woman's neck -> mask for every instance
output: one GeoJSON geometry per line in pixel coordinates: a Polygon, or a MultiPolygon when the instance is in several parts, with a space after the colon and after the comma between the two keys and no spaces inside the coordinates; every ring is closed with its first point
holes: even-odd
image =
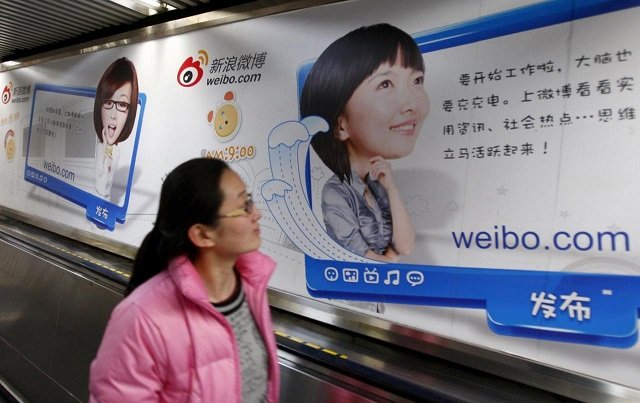
{"type": "Polygon", "coordinates": [[[371,164],[369,161],[370,158],[355,154],[350,152],[349,155],[349,162],[352,170],[359,176],[361,180],[365,181],[364,180],[369,171],[371,164]]]}
{"type": "Polygon", "coordinates": [[[194,262],[195,267],[203,281],[208,295],[209,301],[215,303],[223,301],[230,297],[235,288],[237,280],[234,269],[236,259],[222,258],[212,253],[201,252],[194,262]]]}

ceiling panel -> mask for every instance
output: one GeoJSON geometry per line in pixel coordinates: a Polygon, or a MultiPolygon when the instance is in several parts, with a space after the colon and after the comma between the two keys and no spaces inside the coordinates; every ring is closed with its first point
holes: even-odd
{"type": "Polygon", "coordinates": [[[217,10],[248,2],[250,1],[190,0],[164,0],[165,4],[172,6],[176,9],[150,16],[144,13],[148,8],[141,5],[142,0],[0,0],[0,62],[18,59],[96,39],[209,11],[217,10]],[[134,5],[137,12],[123,5],[134,5]]]}

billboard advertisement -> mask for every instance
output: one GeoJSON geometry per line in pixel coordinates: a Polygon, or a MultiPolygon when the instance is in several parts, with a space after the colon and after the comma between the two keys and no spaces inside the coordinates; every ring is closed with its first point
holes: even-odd
{"type": "Polygon", "coordinates": [[[634,76],[640,69],[639,1],[375,1],[344,2],[243,21],[1,72],[0,130],[5,134],[5,158],[0,159],[2,206],[137,247],[153,223],[163,176],[184,160],[199,157],[224,159],[242,177],[261,212],[262,249],[279,263],[270,287],[415,329],[639,389],[638,317],[640,310],[640,257],[637,201],[640,197],[638,94],[634,76]]]}

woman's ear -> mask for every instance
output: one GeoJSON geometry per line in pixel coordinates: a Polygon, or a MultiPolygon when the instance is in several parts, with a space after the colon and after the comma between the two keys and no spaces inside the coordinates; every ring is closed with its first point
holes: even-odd
{"type": "Polygon", "coordinates": [[[335,129],[336,138],[341,141],[345,141],[346,140],[350,137],[348,127],[348,123],[346,119],[343,115],[340,115],[337,120],[336,131],[335,129]]]}
{"type": "Polygon", "coordinates": [[[202,248],[215,246],[215,231],[210,227],[203,224],[196,223],[192,225],[188,230],[187,234],[192,243],[197,247],[202,248]]]}

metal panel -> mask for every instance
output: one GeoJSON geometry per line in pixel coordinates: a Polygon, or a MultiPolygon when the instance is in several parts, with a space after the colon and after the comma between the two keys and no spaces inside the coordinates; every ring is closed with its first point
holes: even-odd
{"type": "Polygon", "coordinates": [[[79,402],[88,400],[88,369],[100,343],[111,310],[122,297],[120,293],[91,281],[64,267],[44,259],[32,252],[0,239],[0,292],[1,298],[0,310],[0,377],[19,391],[27,401],[79,402]]]}
{"type": "Polygon", "coordinates": [[[292,402],[301,401],[304,395],[304,403],[343,402],[357,403],[368,402],[395,402],[399,403],[411,401],[379,389],[374,386],[355,380],[347,375],[333,372],[323,367],[283,351],[278,352],[281,374],[281,394],[280,398],[282,402],[292,402]]]}
{"type": "MultiPolygon", "coordinates": [[[[3,30],[7,24],[14,27],[15,23],[3,21],[2,17],[3,5],[8,0],[0,0],[0,61],[10,60],[16,50],[23,49],[31,50],[35,49],[40,51],[21,55],[18,66],[0,63],[0,72],[20,68],[66,57],[94,52],[110,48],[132,44],[239,21],[290,11],[343,1],[346,0],[262,0],[254,1],[238,0],[210,3],[205,0],[199,0],[200,4],[192,8],[186,7],[185,3],[176,1],[170,2],[181,6],[185,13],[173,14],[176,18],[170,20],[170,14],[179,10],[170,11],[163,15],[166,22],[158,23],[142,28],[127,31],[127,27],[121,26],[119,32],[115,30],[99,38],[78,44],[63,46],[64,42],[58,43],[52,40],[36,39],[37,43],[24,46],[27,42],[22,40],[23,32],[19,27],[15,27],[8,32],[3,30]],[[203,13],[197,15],[185,14],[190,10],[196,10],[203,13]],[[38,48],[46,45],[53,46],[53,50],[38,48]],[[221,11],[220,4],[224,4],[227,8],[221,11]],[[211,7],[202,7],[209,3],[211,7]],[[210,8],[215,11],[206,11],[210,8]]],[[[79,5],[94,4],[89,0],[80,0],[79,5]]],[[[65,39],[77,38],[69,34],[65,39]]],[[[144,22],[145,18],[141,18],[135,22],[144,22]]],[[[118,25],[110,25],[111,29],[118,25]]],[[[44,0],[50,3],[54,0],[44,0]]]]}
{"type": "MultiPolygon", "coordinates": [[[[49,46],[55,47],[55,44],[80,37],[98,30],[108,28],[126,30],[130,24],[140,22],[150,17],[147,13],[135,11],[109,0],[40,0],[36,2],[29,0],[0,0],[0,61],[10,60],[13,54],[49,46]]],[[[212,9],[219,8],[215,3],[211,3],[207,0],[181,0],[164,2],[177,9],[167,12],[167,19],[184,17],[184,11],[205,5],[210,5],[212,9]]],[[[225,1],[226,7],[247,1],[225,1]]],[[[132,4],[137,4],[132,0],[126,0],[132,4]]],[[[140,5],[140,10],[146,9],[140,5]]]]}
{"type": "Polygon", "coordinates": [[[61,289],[63,297],[60,302],[59,314],[58,318],[50,374],[59,384],[66,385],[72,394],[79,397],[84,401],[88,400],[88,384],[89,366],[95,356],[102,338],[107,321],[114,306],[122,299],[122,295],[115,293],[89,281],[73,276],[68,276],[61,289]]]}
{"type": "MultiPolygon", "coordinates": [[[[373,317],[348,310],[322,302],[271,289],[269,293],[270,305],[276,308],[359,334],[399,346],[507,379],[581,401],[605,401],[609,402],[640,401],[640,391],[610,382],[538,363],[505,353],[491,350],[445,338],[432,334],[415,330],[373,317]]],[[[386,370],[382,361],[380,369],[386,370]]]]}
{"type": "Polygon", "coordinates": [[[38,332],[33,329],[55,329],[58,313],[58,307],[61,296],[60,283],[55,272],[47,269],[47,264],[43,261],[24,254],[16,254],[14,248],[3,242],[0,245],[0,282],[3,297],[10,305],[3,304],[2,320],[0,330],[0,338],[23,353],[25,358],[34,363],[38,367],[48,370],[52,365],[53,338],[46,332],[38,332]]]}

